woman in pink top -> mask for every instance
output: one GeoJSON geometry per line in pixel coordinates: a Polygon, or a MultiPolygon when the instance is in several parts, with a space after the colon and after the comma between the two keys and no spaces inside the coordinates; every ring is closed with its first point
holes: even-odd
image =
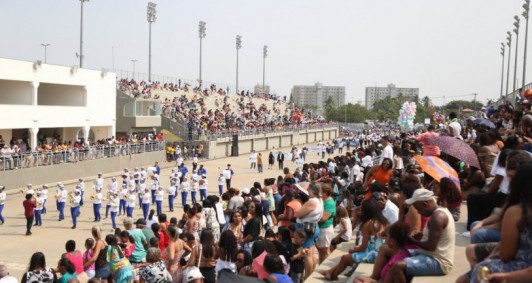
{"type": "Polygon", "coordinates": [[[392,251],[393,255],[389,261],[385,264],[380,272],[380,279],[377,279],[365,276],[357,276],[354,282],[359,283],[366,283],[389,282],[394,282],[394,278],[387,278],[388,272],[391,266],[396,262],[410,256],[410,254],[407,249],[406,246],[407,239],[410,232],[410,227],[406,224],[399,221],[388,227],[387,232],[386,242],[388,246],[392,251]]]}
{"type": "Polygon", "coordinates": [[[423,156],[438,156],[440,155],[440,151],[439,147],[436,146],[431,143],[430,140],[435,137],[438,137],[439,135],[438,133],[434,132],[435,129],[433,125],[429,125],[426,132],[422,134],[416,138],[416,141],[421,142],[423,145],[422,149],[423,153],[423,156]]]}
{"type": "Polygon", "coordinates": [[[76,272],[78,275],[84,272],[83,263],[83,254],[78,250],[76,250],[76,244],[74,240],[68,240],[65,245],[66,253],[61,257],[66,258],[68,258],[72,263],[75,266],[76,272]]]}

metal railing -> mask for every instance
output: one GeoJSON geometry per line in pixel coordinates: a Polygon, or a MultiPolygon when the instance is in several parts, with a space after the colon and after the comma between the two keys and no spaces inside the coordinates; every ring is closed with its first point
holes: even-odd
{"type": "Polygon", "coordinates": [[[60,164],[81,162],[82,161],[117,157],[156,151],[161,151],[165,149],[166,142],[162,141],[150,141],[144,142],[142,141],[134,144],[130,143],[126,144],[108,145],[99,145],[75,148],[69,148],[64,150],[35,151],[23,153],[18,153],[11,155],[0,155],[0,170],[4,171],[9,170],[60,164]]]}
{"type": "Polygon", "coordinates": [[[309,130],[316,129],[323,129],[333,127],[338,127],[338,123],[324,123],[320,124],[314,124],[292,125],[278,126],[274,127],[266,126],[262,126],[256,127],[252,129],[226,129],[214,131],[209,131],[205,132],[205,129],[198,133],[198,130],[186,131],[177,131],[173,133],[181,137],[185,140],[193,141],[197,140],[206,141],[211,141],[216,140],[220,138],[225,138],[230,137],[234,135],[243,136],[266,134],[284,132],[289,132],[309,130]]]}

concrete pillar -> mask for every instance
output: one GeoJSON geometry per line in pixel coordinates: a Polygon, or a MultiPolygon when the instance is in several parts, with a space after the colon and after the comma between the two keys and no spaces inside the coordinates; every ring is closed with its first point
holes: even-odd
{"type": "MultiPolygon", "coordinates": [[[[84,137],[83,137],[85,142],[88,142],[89,134],[90,130],[90,126],[88,125],[87,125],[83,127],[84,133],[84,137]]],[[[90,141],[93,142],[95,141],[90,141]]]]}
{"type": "Polygon", "coordinates": [[[36,148],[38,144],[37,145],[38,141],[37,136],[39,129],[38,127],[33,127],[28,129],[29,135],[30,142],[29,140],[29,142],[32,150],[36,148]]]}
{"type": "Polygon", "coordinates": [[[36,106],[38,101],[38,88],[40,83],[38,82],[33,82],[31,83],[32,89],[32,98],[31,105],[36,106]]]}

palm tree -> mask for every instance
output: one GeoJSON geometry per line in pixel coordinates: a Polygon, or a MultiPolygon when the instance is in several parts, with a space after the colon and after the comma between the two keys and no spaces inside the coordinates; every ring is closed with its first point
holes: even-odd
{"type": "Polygon", "coordinates": [[[424,97],[423,98],[421,102],[422,102],[424,108],[427,109],[432,106],[431,100],[428,96],[426,96],[424,97]]]}

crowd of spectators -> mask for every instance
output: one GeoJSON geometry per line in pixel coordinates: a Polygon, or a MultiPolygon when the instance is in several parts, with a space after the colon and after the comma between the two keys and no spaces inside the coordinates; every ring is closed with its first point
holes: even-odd
{"type": "Polygon", "coordinates": [[[55,131],[51,139],[47,139],[45,135],[38,135],[39,140],[37,147],[31,149],[26,133],[20,138],[13,137],[7,144],[0,134],[0,170],[11,170],[38,166],[58,164],[127,155],[151,151],[164,150],[164,138],[162,133],[157,134],[151,133],[134,134],[130,136],[115,137],[105,138],[91,142],[87,142],[82,139],[78,139],[74,141],[62,139],[60,135],[55,131]]]}
{"type": "MultiPolygon", "coordinates": [[[[278,96],[271,94],[256,94],[245,91],[235,94],[229,95],[227,90],[211,85],[210,88],[201,89],[197,87],[192,89],[193,93],[191,97],[184,94],[171,98],[165,98],[162,102],[162,116],[169,118],[176,122],[185,125],[186,131],[196,134],[211,134],[216,133],[239,132],[253,130],[274,130],[326,123],[322,118],[311,114],[303,109],[297,107],[286,101],[286,96],[282,99],[278,96]],[[206,99],[214,99],[214,108],[209,108],[206,99]],[[258,98],[264,100],[264,103],[256,104],[258,98]],[[271,108],[267,105],[266,101],[271,101],[271,108]]],[[[156,90],[177,92],[179,90],[189,92],[189,84],[162,83],[154,82],[150,84],[143,81],[139,83],[134,80],[121,79],[119,83],[120,90],[126,91],[135,97],[152,98],[159,98],[159,96],[151,97],[156,90]]]]}

